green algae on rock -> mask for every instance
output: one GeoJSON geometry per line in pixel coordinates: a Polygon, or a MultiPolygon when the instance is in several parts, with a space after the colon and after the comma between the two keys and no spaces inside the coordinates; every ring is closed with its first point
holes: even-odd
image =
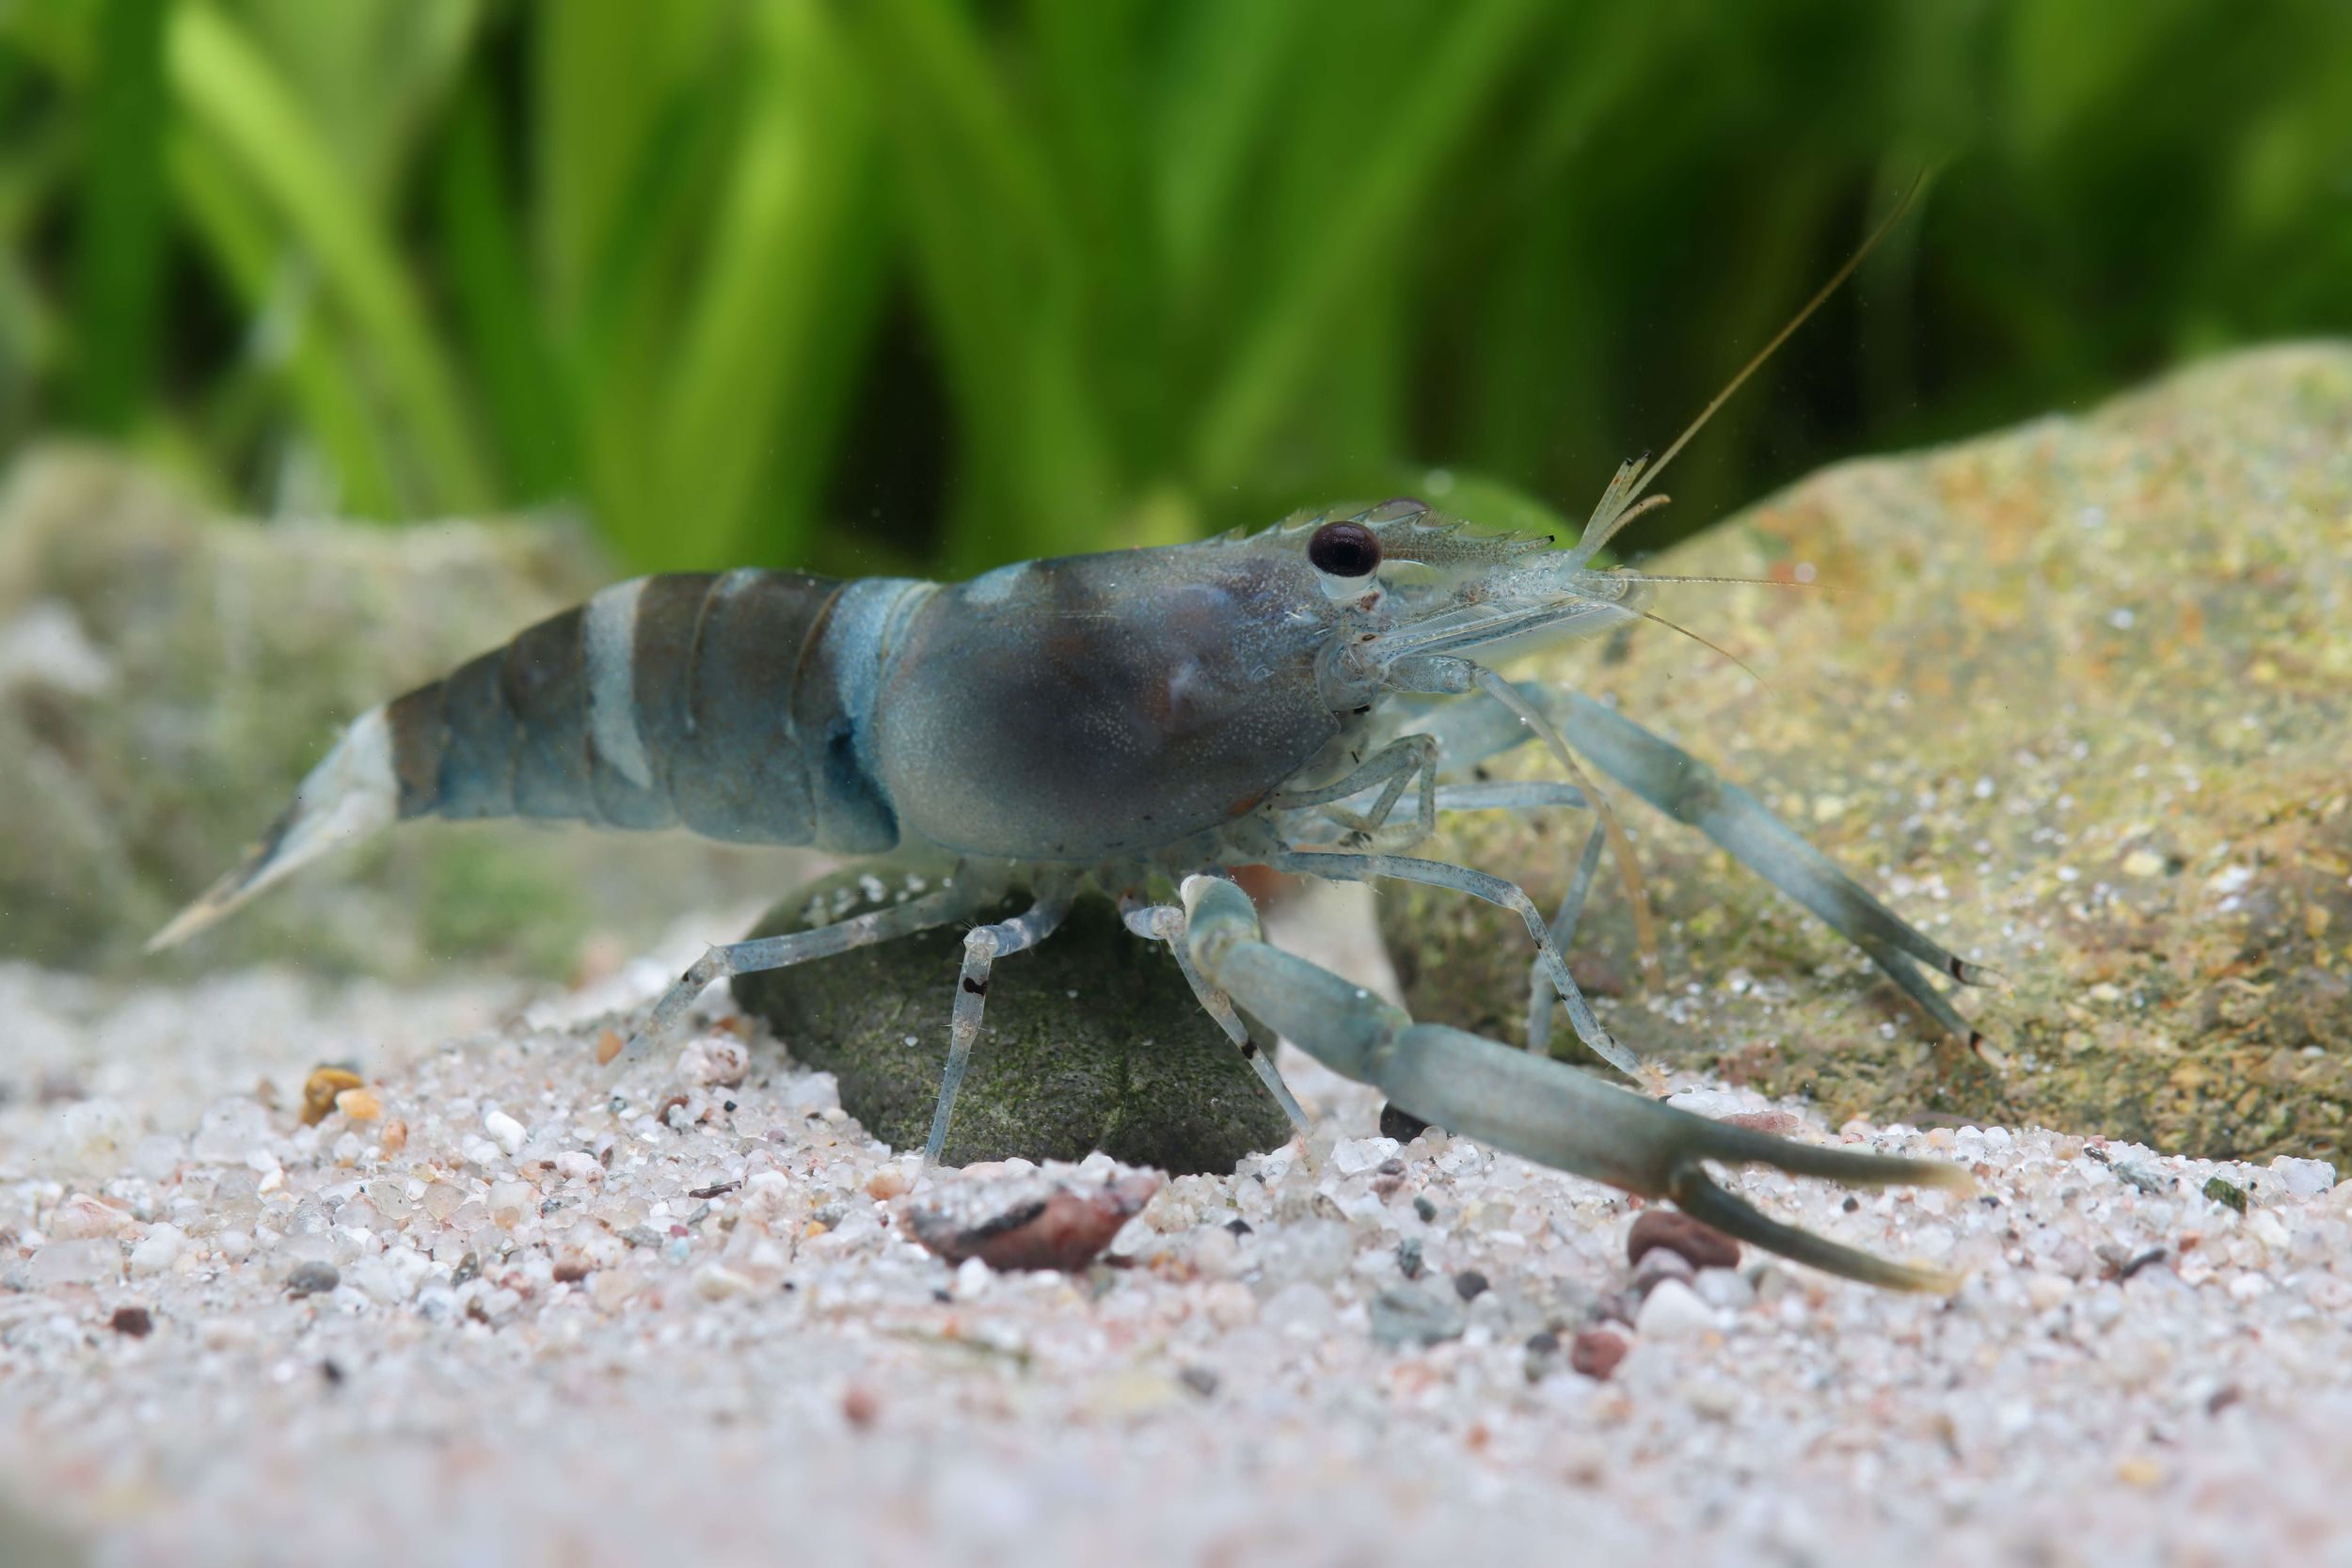
{"type": "MultiPolygon", "coordinates": [[[[1132,936],[1106,897],[1086,895],[1052,939],[1000,963],[991,976],[985,1021],[941,1157],[951,1166],[1009,1157],[1074,1161],[1098,1148],[1126,1164],[1153,1166],[1175,1174],[1227,1173],[1248,1153],[1279,1147],[1292,1135],[1288,1121],[1229,1039],[1200,1007],[1166,947],[1132,936]]],[[[876,1136],[899,1148],[919,1148],[927,1137],[945,1061],[952,987],[962,958],[962,927],[940,929],[783,970],[739,976],[731,983],[739,1004],[767,1022],[801,1063],[835,1073],[843,1107],[876,1136]]],[[[889,895],[881,879],[850,872],[794,895],[759,922],[755,937],[806,928],[820,910],[826,924],[877,908],[889,895]]],[[[1016,898],[980,918],[1004,919],[1025,906],[1016,898]]]]}
{"type": "MultiPolygon", "coordinates": [[[[2352,1155],[2352,351],[2296,345],[2206,362],[2102,409],[1911,457],[1848,464],[1822,473],[1651,562],[1659,572],[1762,577],[1814,588],[1675,587],[1659,608],[1746,660],[1765,685],[1662,630],[1561,651],[1522,671],[1609,699],[1751,789],[1905,916],[2005,978],[1961,1000],[1994,1042],[1979,1061],[1938,1036],[1849,945],[1696,835],[1623,800],[1666,932],[1666,983],[1642,996],[1621,908],[1588,916],[1571,962],[1606,992],[1609,1026],[1649,1058],[1817,1099],[1829,1116],[2038,1123],[2215,1156],[2352,1155]]],[[[1451,895],[1398,886],[1381,898],[1383,929],[1416,1015],[1518,1039],[1529,955],[1515,920],[1451,895]]],[[[1492,814],[1451,818],[1430,852],[1522,879],[1540,901],[1557,900],[1582,824],[1492,814]]],[[[1494,765],[1495,776],[1543,776],[1544,757],[1531,747],[1494,765]]]]}

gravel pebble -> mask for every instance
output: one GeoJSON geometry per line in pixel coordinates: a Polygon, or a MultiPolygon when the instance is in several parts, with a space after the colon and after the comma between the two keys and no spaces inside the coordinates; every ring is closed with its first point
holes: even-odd
{"type": "Polygon", "coordinates": [[[2332,1164],[2320,1160],[2280,1156],[2271,1160],[2268,1169],[2279,1180],[2287,1196],[2298,1199],[2316,1197],[2331,1191],[2336,1186],[2336,1169],[2332,1164]]]}
{"type": "Polygon", "coordinates": [[[527,1131],[519,1121],[501,1110],[493,1108],[484,1116],[484,1127],[503,1152],[511,1157],[519,1152],[527,1138],[527,1131]]]}
{"type": "Polygon", "coordinates": [[[1802,1119],[1792,1113],[1776,1109],[1758,1111],[1734,1112],[1718,1117],[1725,1125],[1783,1136],[1799,1132],[1804,1125],[1802,1119]]]}
{"type": "Polygon", "coordinates": [[[1694,1291],[1677,1279],[1661,1280],[1645,1298],[1636,1319],[1636,1329],[1645,1338],[1675,1340],[1693,1338],[1717,1327],[1717,1313],[1694,1291]]]}
{"type": "Polygon", "coordinates": [[[1646,1295],[1657,1284],[1670,1279],[1689,1284],[1695,1278],[1696,1272],[1689,1260],[1677,1252],[1661,1246],[1644,1252],[1635,1263],[1632,1272],[1632,1287],[1637,1294],[1646,1295]]]}
{"type": "Polygon", "coordinates": [[[1399,1140],[1386,1136],[1341,1140],[1333,1149],[1331,1157],[1334,1167],[1343,1175],[1354,1175],[1375,1168],[1398,1152],[1399,1140]]]}
{"type": "Polygon", "coordinates": [[[300,1297],[334,1291],[342,1282],[339,1270],[331,1264],[313,1260],[297,1263],[287,1274],[284,1287],[290,1295],[300,1297]]]}
{"type": "Polygon", "coordinates": [[[1574,1337],[1569,1349],[1570,1365],[1578,1372],[1597,1380],[1609,1380],[1633,1346],[1631,1337],[1616,1327],[1604,1325],[1582,1330],[1574,1337]]]}
{"type": "Polygon", "coordinates": [[[1754,1303],[1756,1293],[1754,1284],[1743,1275],[1729,1268],[1709,1268],[1698,1272],[1691,1283],[1693,1290],[1708,1304],[1720,1309],[1734,1312],[1743,1310],[1754,1303]]]}
{"type": "Polygon", "coordinates": [[[2247,1211],[2249,1199],[2245,1189],[2218,1174],[2208,1179],[2201,1190],[2203,1196],[2243,1215],[2247,1211]]]}
{"type": "Polygon", "coordinates": [[[1654,1248],[1665,1248],[1681,1257],[1693,1269],[1736,1268],[1741,1253],[1738,1241],[1677,1210],[1649,1208],[1637,1216],[1628,1235],[1628,1260],[1637,1264],[1654,1248]]]}
{"type": "Polygon", "coordinates": [[[880,1418],[880,1402],[870,1387],[860,1382],[852,1382],[842,1391],[841,1409],[843,1418],[852,1428],[862,1431],[872,1428],[880,1418]]]}
{"type": "Polygon", "coordinates": [[[80,1284],[97,1284],[119,1277],[122,1264],[122,1248],[111,1237],[49,1241],[33,1255],[28,1273],[30,1283],[36,1288],[80,1284]]]}
{"type": "Polygon", "coordinates": [[[152,1275],[169,1268],[182,1255],[186,1243],[186,1236],[178,1227],[167,1223],[158,1223],[148,1227],[144,1236],[132,1246],[129,1257],[130,1270],[135,1275],[152,1275]]]}
{"type": "Polygon", "coordinates": [[[1391,1348],[1423,1347],[1461,1337],[1468,1322],[1460,1306],[1428,1286],[1385,1288],[1373,1298],[1369,1312],[1370,1334],[1377,1343],[1391,1348]]]}

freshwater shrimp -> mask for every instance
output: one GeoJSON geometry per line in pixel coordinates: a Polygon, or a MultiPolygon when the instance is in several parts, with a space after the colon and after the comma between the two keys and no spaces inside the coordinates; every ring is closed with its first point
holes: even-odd
{"type": "MultiPolygon", "coordinates": [[[[158,933],[151,948],[180,942],[327,852],[411,816],[559,818],[860,855],[953,860],[953,877],[917,897],[816,929],[709,948],[655,1004],[615,1065],[616,1077],[674,1032],[707,985],[944,926],[970,924],[1019,889],[1026,907],[967,930],[948,1019],[949,1053],[924,1157],[936,1162],[982,1022],[993,964],[1046,940],[1088,888],[1117,897],[1132,932],[1167,944],[1197,997],[1299,1128],[1307,1118],[1274,1063],[1274,1034],[1427,1123],[1678,1207],[1726,1232],[1826,1271],[1886,1287],[1935,1291],[1952,1281],[1775,1222],[1711,1180],[1704,1163],[1752,1164],[1857,1186],[1967,1184],[1958,1166],[1797,1143],[1679,1111],[1549,1057],[1554,998],[1585,1048],[1629,1074],[1640,1066],[1589,1007],[1562,957],[1606,837],[1630,871],[1607,800],[1575,759],[1693,826],[1844,934],[1954,1031],[1967,1030],[1924,968],[1969,982],[1978,972],[1886,909],[1760,805],[1675,745],[1590,699],[1504,680],[1492,658],[1640,621],[1656,578],[1594,565],[1595,552],[1645,503],[1643,488],[1764,356],[1758,355],[1657,464],[1626,464],[1577,543],[1476,531],[1411,499],[1335,510],[1199,543],[1015,563],[957,584],[750,569],[625,581],[354,721],[248,856],[158,933]],[[1411,1016],[1339,975],[1269,944],[1231,867],[1254,864],[1336,880],[1402,879],[1451,889],[1518,913],[1534,954],[1528,1051],[1411,1016]],[[1549,921],[1513,880],[1409,852],[1458,810],[1581,810],[1594,816],[1565,907],[1549,921]],[[1467,783],[1480,761],[1534,739],[1569,773],[1561,783],[1467,783]]],[[[1780,335],[1792,331],[1868,249],[1867,245],[1780,335]]]]}

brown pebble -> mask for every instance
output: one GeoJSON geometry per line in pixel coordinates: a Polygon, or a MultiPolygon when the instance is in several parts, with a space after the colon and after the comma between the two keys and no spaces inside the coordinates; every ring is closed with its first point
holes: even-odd
{"type": "Polygon", "coordinates": [[[609,1065],[618,1056],[626,1042],[615,1029],[607,1028],[600,1033],[596,1043],[595,1059],[598,1066],[609,1065]]]}
{"type": "Polygon", "coordinates": [[[1737,1267],[1741,1253],[1738,1241],[1688,1215],[1673,1210],[1649,1208],[1636,1218],[1628,1239],[1629,1261],[1638,1263],[1645,1254],[1656,1247],[1665,1247],[1687,1260],[1694,1269],[1737,1267]]]}
{"type": "Polygon", "coordinates": [[[380,1135],[381,1149],[387,1154],[395,1153],[405,1148],[408,1134],[408,1129],[405,1120],[395,1118],[386,1121],[380,1135]]]}
{"type": "Polygon", "coordinates": [[[553,1282],[570,1284],[584,1280],[591,1271],[586,1263],[575,1260],[556,1264],[552,1272],[553,1282]]]}
{"type": "Polygon", "coordinates": [[[336,1109],[337,1099],[343,1091],[361,1088],[362,1081],[358,1075],[345,1069],[335,1067],[321,1067],[312,1072],[304,1084],[301,1120],[305,1126],[315,1126],[336,1109]]]}
{"type": "Polygon", "coordinates": [[[1774,1135],[1786,1136],[1800,1131],[1804,1123],[1795,1115],[1782,1110],[1770,1109],[1758,1111],[1734,1113],[1717,1118],[1722,1124],[1774,1135]]]}
{"type": "Polygon", "coordinates": [[[1599,1326],[1580,1331],[1574,1338],[1569,1348],[1570,1366],[1578,1372],[1597,1380],[1608,1380],[1631,1348],[1631,1338],[1614,1327],[1599,1326]]]}
{"type": "Polygon", "coordinates": [[[145,1307],[127,1306],[116,1308],[109,1321],[109,1326],[117,1333],[134,1338],[144,1338],[151,1332],[153,1325],[151,1312],[145,1307]]]}
{"type": "Polygon", "coordinates": [[[996,1271],[1075,1271],[1090,1263],[1128,1220],[1140,1212],[1162,1183],[1159,1175],[1146,1173],[1090,1186],[1058,1185],[1043,1196],[1010,1200],[1005,1210],[977,1224],[930,1207],[915,1209],[910,1216],[915,1238],[924,1247],[954,1264],[976,1256],[996,1271]]]}
{"type": "Polygon", "coordinates": [[[343,1089],[334,1097],[334,1108],[352,1121],[370,1121],[378,1118],[382,1113],[380,1101],[373,1092],[363,1087],[343,1089]]]}
{"type": "Polygon", "coordinates": [[[903,1166],[895,1163],[882,1165],[870,1175],[863,1186],[867,1195],[879,1201],[885,1201],[903,1195],[911,1189],[911,1181],[903,1166]]]}
{"type": "Polygon", "coordinates": [[[869,1388],[861,1383],[852,1382],[844,1390],[841,1405],[844,1418],[852,1427],[862,1431],[871,1429],[879,1418],[880,1405],[878,1398],[869,1388]]]}

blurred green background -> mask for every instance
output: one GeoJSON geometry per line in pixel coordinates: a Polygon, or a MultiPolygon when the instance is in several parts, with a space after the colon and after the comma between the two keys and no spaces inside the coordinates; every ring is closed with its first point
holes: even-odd
{"type": "Polygon", "coordinates": [[[2245,340],[2352,330],[2352,8],[2330,0],[1922,0],[1922,4],[1300,0],[0,0],[0,444],[73,429],[118,443],[233,509],[409,519],[550,502],[576,506],[631,567],[803,563],[838,571],[967,570],[1011,558],[1181,538],[1340,497],[1412,492],[1497,524],[1586,509],[1621,456],[1661,446],[1931,162],[1943,169],[1922,208],[1677,467],[1652,545],[1836,455],[1927,440],[2085,402],[2183,357],[2245,340]]]}

